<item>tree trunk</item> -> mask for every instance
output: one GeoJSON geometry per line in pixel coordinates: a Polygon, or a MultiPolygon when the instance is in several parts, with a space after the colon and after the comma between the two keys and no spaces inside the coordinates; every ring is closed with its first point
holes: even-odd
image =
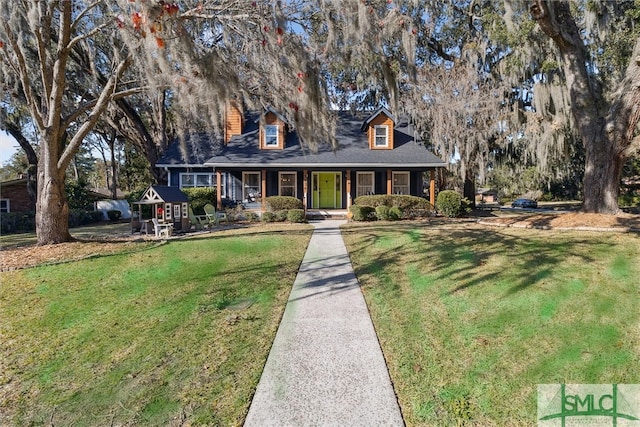
{"type": "Polygon", "coordinates": [[[463,196],[470,201],[470,206],[475,209],[475,195],[476,191],[475,178],[471,172],[470,177],[468,173],[464,180],[463,189],[463,196]]]}
{"type": "Polygon", "coordinates": [[[117,200],[117,190],[118,184],[117,176],[117,168],[115,156],[115,144],[116,136],[114,131],[111,138],[108,142],[110,151],[111,171],[111,195],[113,200],[117,200]]]}
{"type": "Polygon", "coordinates": [[[65,189],[64,172],[58,173],[55,160],[51,161],[51,156],[41,154],[38,170],[38,193],[36,209],[36,226],[37,242],[39,245],[56,244],[66,242],[72,240],[69,231],[69,207],[66,198],[65,189]]]}
{"type": "Polygon", "coordinates": [[[614,214],[619,213],[618,198],[622,169],[625,159],[615,148],[613,142],[606,136],[602,127],[589,143],[585,143],[585,174],[583,184],[583,192],[584,196],[583,211],[591,213],[614,214]]]}
{"type": "Polygon", "coordinates": [[[605,131],[607,106],[601,87],[594,76],[590,76],[586,67],[589,58],[578,28],[572,15],[567,1],[532,0],[530,6],[530,12],[544,33],[552,39],[559,50],[570,96],[572,113],[585,148],[586,160],[583,186],[584,198],[583,211],[594,213],[617,214],[619,210],[617,199],[620,183],[621,169],[625,159],[624,155],[617,147],[615,133],[605,131]]]}

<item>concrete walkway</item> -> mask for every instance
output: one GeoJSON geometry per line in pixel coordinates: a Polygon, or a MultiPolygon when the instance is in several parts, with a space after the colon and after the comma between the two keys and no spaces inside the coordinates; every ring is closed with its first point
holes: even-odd
{"type": "Polygon", "coordinates": [[[363,297],[349,259],[339,228],[344,221],[326,220],[313,223],[315,229],[295,282],[279,328],[245,422],[245,426],[404,426],[404,424],[383,356],[363,297]]]}

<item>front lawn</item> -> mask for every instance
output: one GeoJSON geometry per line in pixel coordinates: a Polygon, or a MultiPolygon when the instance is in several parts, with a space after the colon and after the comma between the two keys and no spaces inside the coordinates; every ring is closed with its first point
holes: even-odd
{"type": "Polygon", "coordinates": [[[207,235],[197,238],[174,240],[160,246],[127,254],[102,256],[71,263],[0,273],[0,425],[238,425],[243,421],[277,329],[290,290],[311,234],[311,227],[287,225],[280,227],[256,227],[207,235]]]}
{"type": "Polygon", "coordinates": [[[553,383],[640,383],[640,239],[638,234],[545,231],[480,227],[474,224],[425,222],[409,224],[356,224],[345,227],[343,233],[356,273],[361,283],[389,368],[407,425],[518,425],[536,425],[537,384],[553,383]]]}

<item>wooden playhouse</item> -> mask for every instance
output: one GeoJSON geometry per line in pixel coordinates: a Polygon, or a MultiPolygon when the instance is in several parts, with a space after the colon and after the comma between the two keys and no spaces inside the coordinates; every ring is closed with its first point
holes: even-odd
{"type": "Polygon", "coordinates": [[[188,196],[177,187],[151,185],[144,193],[138,202],[133,203],[139,208],[132,213],[132,232],[140,231],[150,233],[153,229],[152,219],[156,218],[160,224],[173,224],[173,232],[188,231],[190,228],[188,196]]]}

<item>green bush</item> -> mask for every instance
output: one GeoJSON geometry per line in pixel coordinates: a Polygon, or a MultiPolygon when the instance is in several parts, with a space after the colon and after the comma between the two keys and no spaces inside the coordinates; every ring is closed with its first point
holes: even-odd
{"type": "Polygon", "coordinates": [[[216,195],[216,189],[208,187],[197,187],[195,188],[183,188],[182,190],[187,196],[189,200],[190,205],[195,215],[205,215],[204,206],[207,204],[211,204],[215,206],[217,202],[216,195]]]}
{"type": "Polygon", "coordinates": [[[33,212],[26,213],[16,212],[9,212],[0,214],[0,230],[1,234],[5,234],[29,232],[35,231],[35,213],[33,212]]]}
{"type": "Polygon", "coordinates": [[[371,206],[353,205],[350,208],[350,212],[353,214],[352,219],[355,221],[369,221],[375,219],[375,208],[371,206]]]}
{"type": "Polygon", "coordinates": [[[392,195],[363,195],[365,196],[360,196],[354,199],[354,204],[374,207],[381,206],[386,206],[390,207],[393,206],[392,195]]]}
{"type": "Polygon", "coordinates": [[[390,220],[394,221],[402,219],[403,215],[402,209],[397,206],[392,206],[394,207],[389,208],[389,212],[388,212],[390,220]]]}
{"type": "Polygon", "coordinates": [[[259,220],[259,215],[255,212],[250,211],[246,211],[244,214],[246,221],[251,222],[255,222],[259,220]]]}
{"type": "Polygon", "coordinates": [[[379,220],[386,221],[390,219],[389,210],[390,212],[390,206],[380,205],[375,208],[376,215],[378,219],[379,220]]]}
{"type": "Polygon", "coordinates": [[[92,224],[103,220],[103,215],[102,211],[88,211],[81,209],[71,209],[69,215],[69,227],[72,228],[84,225],[92,224]]]}
{"type": "Polygon", "coordinates": [[[367,195],[358,197],[354,201],[355,205],[360,205],[371,206],[375,208],[379,206],[386,206],[391,208],[395,206],[400,208],[403,213],[408,217],[419,217],[430,216],[432,208],[428,200],[424,198],[410,195],[367,195]]]}
{"type": "Polygon", "coordinates": [[[107,211],[107,213],[108,218],[112,221],[116,221],[120,219],[122,214],[121,211],[117,210],[111,210],[107,211]]]}
{"type": "Polygon", "coordinates": [[[267,210],[275,212],[283,210],[299,209],[303,209],[303,204],[301,200],[294,197],[288,196],[271,196],[266,198],[267,210]]]}
{"type": "Polygon", "coordinates": [[[275,222],[277,218],[275,213],[267,211],[262,214],[262,216],[261,220],[264,222],[270,223],[271,222],[275,222]]]}
{"type": "Polygon", "coordinates": [[[287,220],[288,214],[288,210],[280,210],[275,212],[277,222],[283,222],[287,220]]]}
{"type": "Polygon", "coordinates": [[[287,220],[294,223],[301,223],[306,222],[306,215],[304,210],[302,209],[290,209],[288,212],[287,216],[287,220]]]}
{"type": "Polygon", "coordinates": [[[436,206],[437,210],[443,215],[447,217],[456,217],[460,216],[464,212],[462,198],[457,192],[450,190],[444,190],[439,193],[437,197],[436,206]]]}

